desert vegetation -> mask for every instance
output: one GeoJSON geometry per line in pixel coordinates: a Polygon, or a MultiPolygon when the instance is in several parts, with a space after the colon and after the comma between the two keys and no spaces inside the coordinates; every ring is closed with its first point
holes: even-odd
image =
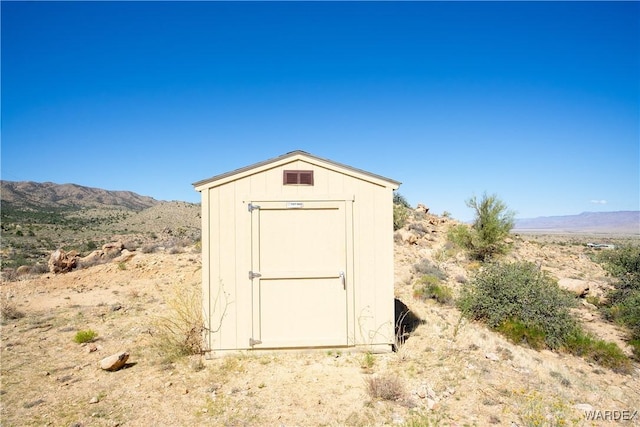
{"type": "Polygon", "coordinates": [[[640,360],[640,247],[627,245],[611,251],[601,251],[596,258],[614,279],[613,287],[607,294],[602,309],[608,319],[624,325],[629,329],[629,341],[633,348],[636,360],[640,360]]]}
{"type": "MultiPolygon", "coordinates": [[[[180,222],[172,223],[169,233],[156,226],[166,215],[156,207],[128,216],[126,229],[145,221],[149,234],[128,246],[133,257],[81,266],[65,274],[32,273],[10,279],[4,274],[1,287],[2,315],[0,414],[3,425],[227,425],[472,426],[501,425],[538,426],[567,425],[580,426],[601,425],[588,419],[586,414],[609,410],[632,411],[640,406],[640,373],[637,360],[638,316],[638,239],[608,240],[617,250],[601,250],[587,247],[582,236],[534,236],[502,234],[496,245],[483,245],[481,233],[475,236],[476,246],[461,245],[451,230],[466,226],[473,235],[473,225],[462,224],[449,217],[416,210],[396,199],[404,216],[395,233],[396,298],[409,310],[402,317],[411,317],[411,328],[402,331],[394,353],[351,352],[341,348],[306,352],[255,352],[219,355],[211,354],[202,340],[203,322],[200,301],[201,254],[196,241],[179,236],[180,222]],[[99,360],[122,350],[130,354],[127,366],[113,373],[99,369],[99,360]],[[590,284],[587,296],[577,296],[561,286],[563,278],[590,284]],[[492,247],[490,256],[479,256],[478,248],[492,247]]],[[[102,239],[85,240],[85,251],[100,248],[102,239]]],[[[103,237],[107,242],[122,238],[117,234],[103,237]]],[[[220,307],[234,302],[221,299],[220,307]]]]}
{"type": "Polygon", "coordinates": [[[457,225],[450,230],[450,240],[466,249],[473,258],[486,261],[494,256],[505,253],[507,246],[504,240],[509,234],[514,224],[514,212],[508,209],[507,205],[494,194],[485,193],[479,200],[475,195],[466,201],[467,206],[474,210],[475,216],[471,228],[464,225],[457,225]]]}

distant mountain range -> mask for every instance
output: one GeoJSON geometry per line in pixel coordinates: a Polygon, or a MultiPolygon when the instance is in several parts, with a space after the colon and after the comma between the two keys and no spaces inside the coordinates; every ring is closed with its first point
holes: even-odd
{"type": "MultiPolygon", "coordinates": [[[[170,205],[170,203],[157,200],[151,197],[139,195],[130,191],[112,191],[73,184],[57,184],[49,182],[42,183],[27,181],[16,182],[2,180],[0,197],[3,207],[24,210],[38,210],[49,208],[119,208],[138,212],[154,207],[170,205]]],[[[540,217],[536,218],[516,219],[514,232],[587,233],[607,233],[640,235],[640,211],[619,211],[617,212],[586,212],[576,215],[540,217]]]]}
{"type": "Polygon", "coordinates": [[[118,207],[136,211],[140,211],[162,203],[152,197],[144,196],[128,191],[111,191],[72,184],[57,184],[49,182],[41,183],[28,181],[16,182],[2,180],[1,185],[1,192],[0,196],[2,203],[17,208],[26,208],[37,209],[51,207],[83,207],[87,208],[118,207]]]}
{"type": "Polygon", "coordinates": [[[514,232],[544,232],[591,233],[598,233],[627,234],[640,235],[640,211],[618,211],[614,212],[584,212],[578,215],[558,216],[553,216],[522,219],[516,219],[514,232]]]}

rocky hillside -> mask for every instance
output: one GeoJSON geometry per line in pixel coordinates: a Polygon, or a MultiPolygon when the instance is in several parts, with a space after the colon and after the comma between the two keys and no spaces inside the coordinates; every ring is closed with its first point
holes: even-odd
{"type": "Polygon", "coordinates": [[[45,262],[53,250],[61,248],[85,253],[115,239],[128,242],[133,246],[140,246],[149,243],[159,243],[179,239],[198,240],[200,236],[200,205],[191,203],[161,201],[127,191],[110,191],[71,184],[63,184],[2,181],[1,208],[2,268],[16,268],[21,265],[32,265],[45,262]]]}

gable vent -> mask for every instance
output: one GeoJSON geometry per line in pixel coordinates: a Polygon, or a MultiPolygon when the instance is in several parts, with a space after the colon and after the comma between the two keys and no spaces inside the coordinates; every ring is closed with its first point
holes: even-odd
{"type": "Polygon", "coordinates": [[[283,185],[314,185],[313,171],[309,170],[285,170],[283,174],[283,185]]]}

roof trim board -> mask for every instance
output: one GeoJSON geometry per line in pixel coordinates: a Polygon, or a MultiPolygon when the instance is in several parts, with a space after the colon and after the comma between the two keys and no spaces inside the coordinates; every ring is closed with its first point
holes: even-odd
{"type": "Polygon", "coordinates": [[[206,189],[216,187],[232,181],[286,164],[298,160],[303,160],[320,167],[339,172],[385,187],[390,187],[394,190],[398,188],[401,183],[397,181],[375,174],[356,168],[313,155],[301,150],[296,150],[277,157],[234,170],[199,181],[192,184],[197,192],[206,189]]]}

